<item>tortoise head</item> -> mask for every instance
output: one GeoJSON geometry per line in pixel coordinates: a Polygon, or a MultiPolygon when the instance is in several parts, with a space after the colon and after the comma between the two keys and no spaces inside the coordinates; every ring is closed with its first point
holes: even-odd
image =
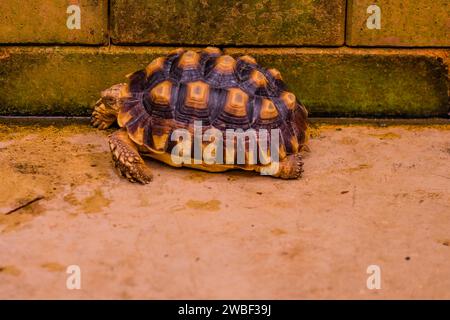
{"type": "Polygon", "coordinates": [[[120,101],[121,103],[121,98],[128,96],[128,85],[124,83],[120,83],[122,84],[117,84],[101,92],[101,101],[105,106],[108,111],[109,109],[111,113],[112,112],[114,111],[116,115],[121,106],[120,101]]]}
{"type": "Polygon", "coordinates": [[[128,96],[128,85],[124,83],[120,83],[122,84],[117,84],[101,92],[101,97],[95,104],[93,113],[91,119],[91,123],[96,127],[101,129],[105,129],[112,125],[116,121],[118,113],[122,105],[122,98],[128,96]]]}

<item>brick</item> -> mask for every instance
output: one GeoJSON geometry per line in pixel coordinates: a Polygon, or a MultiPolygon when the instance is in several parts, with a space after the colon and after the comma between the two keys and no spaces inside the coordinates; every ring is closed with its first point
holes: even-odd
{"type": "Polygon", "coordinates": [[[98,99],[101,91],[116,83],[127,82],[125,75],[144,67],[156,57],[167,54],[172,48],[138,48],[132,49],[73,47],[45,48],[26,47],[11,47],[7,48],[0,48],[0,115],[89,115],[93,105],[98,99]]]}
{"type": "Polygon", "coordinates": [[[443,116],[447,114],[449,106],[448,87],[448,66],[445,60],[449,52],[441,50],[371,49],[351,49],[347,48],[325,49],[246,49],[227,49],[226,53],[234,55],[251,54],[261,65],[278,68],[291,89],[306,105],[312,116],[332,115],[337,116],[369,116],[420,117],[443,116]]]}
{"type": "Polygon", "coordinates": [[[4,43],[11,44],[15,43],[58,44],[104,44],[108,42],[108,0],[8,0],[0,2],[0,43],[4,43]],[[69,29],[67,26],[67,21],[71,14],[66,12],[71,4],[79,5],[81,22],[80,29],[69,29]]]}
{"type": "Polygon", "coordinates": [[[390,46],[409,47],[418,46],[435,47],[450,46],[450,2],[447,0],[405,0],[401,1],[395,0],[348,0],[347,35],[347,44],[351,46],[390,46]],[[367,25],[367,21],[371,14],[367,12],[368,6],[376,4],[381,10],[381,29],[369,29],[367,25]]]}
{"type": "Polygon", "coordinates": [[[113,43],[120,44],[155,44],[224,45],[297,45],[338,46],[344,44],[345,22],[345,0],[307,0],[287,1],[283,0],[263,1],[258,0],[242,1],[202,0],[185,1],[171,0],[137,0],[132,2],[125,0],[112,0],[111,5],[112,35],[113,43]]]}
{"type": "MultiPolygon", "coordinates": [[[[394,116],[417,117],[446,116],[448,109],[448,72],[446,60],[450,50],[370,49],[354,49],[346,48],[312,49],[258,49],[241,48],[225,50],[231,55],[251,54],[265,67],[274,67],[280,70],[289,87],[306,105],[312,116],[332,115],[337,116],[394,116]]],[[[17,47],[0,48],[0,115],[89,115],[93,105],[98,98],[100,91],[112,85],[126,80],[124,75],[146,66],[151,60],[172,50],[174,48],[146,47],[127,48],[114,46],[110,48],[64,47],[55,48],[17,47]]]]}

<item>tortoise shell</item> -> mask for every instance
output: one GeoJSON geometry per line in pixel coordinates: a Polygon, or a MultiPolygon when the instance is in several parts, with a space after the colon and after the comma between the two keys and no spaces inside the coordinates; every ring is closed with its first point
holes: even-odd
{"type": "Polygon", "coordinates": [[[153,60],[147,67],[128,76],[130,82],[121,94],[121,106],[118,116],[119,125],[126,128],[131,139],[139,145],[156,153],[170,153],[175,144],[170,138],[173,131],[182,127],[192,131],[194,121],[202,121],[203,131],[213,127],[222,131],[229,129],[269,129],[280,128],[280,159],[290,154],[298,153],[305,142],[307,111],[293,93],[288,91],[279,71],[275,69],[267,69],[257,64],[254,58],[247,55],[236,58],[224,54],[217,48],[209,47],[199,52],[189,50],[177,49],[167,55],[153,60]]]}

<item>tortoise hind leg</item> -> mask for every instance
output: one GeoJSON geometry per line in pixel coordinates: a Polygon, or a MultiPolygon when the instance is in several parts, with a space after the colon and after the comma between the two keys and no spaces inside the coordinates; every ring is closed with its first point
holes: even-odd
{"type": "Polygon", "coordinates": [[[138,182],[146,184],[152,181],[152,174],[150,169],[141,157],[138,151],[137,145],[130,139],[126,130],[122,129],[115,132],[109,136],[109,143],[112,155],[112,157],[116,167],[122,175],[132,182],[138,182]]]}
{"type": "Polygon", "coordinates": [[[288,156],[278,163],[278,167],[269,165],[265,166],[259,166],[256,171],[260,172],[261,174],[270,175],[277,178],[286,179],[296,179],[302,176],[303,168],[303,163],[301,155],[299,153],[293,154],[288,156]]]}
{"type": "Polygon", "coordinates": [[[299,152],[296,154],[290,155],[281,161],[279,165],[279,169],[278,173],[273,176],[278,177],[284,179],[295,179],[300,178],[303,172],[303,161],[301,156],[299,152]]]}
{"type": "Polygon", "coordinates": [[[126,88],[126,84],[117,84],[108,89],[104,90],[101,94],[101,98],[100,98],[95,105],[94,110],[91,116],[91,124],[96,127],[102,130],[109,128],[116,120],[120,106],[120,100],[121,92],[126,88]]]}

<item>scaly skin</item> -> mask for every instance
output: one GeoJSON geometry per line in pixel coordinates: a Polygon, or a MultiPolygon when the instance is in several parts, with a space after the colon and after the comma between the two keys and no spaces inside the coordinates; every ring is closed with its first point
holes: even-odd
{"type": "Polygon", "coordinates": [[[126,130],[122,129],[115,132],[109,136],[109,144],[115,166],[118,169],[122,176],[126,177],[130,182],[138,182],[144,184],[146,184],[152,181],[153,176],[151,171],[139,154],[136,144],[130,139],[126,130]]]}

